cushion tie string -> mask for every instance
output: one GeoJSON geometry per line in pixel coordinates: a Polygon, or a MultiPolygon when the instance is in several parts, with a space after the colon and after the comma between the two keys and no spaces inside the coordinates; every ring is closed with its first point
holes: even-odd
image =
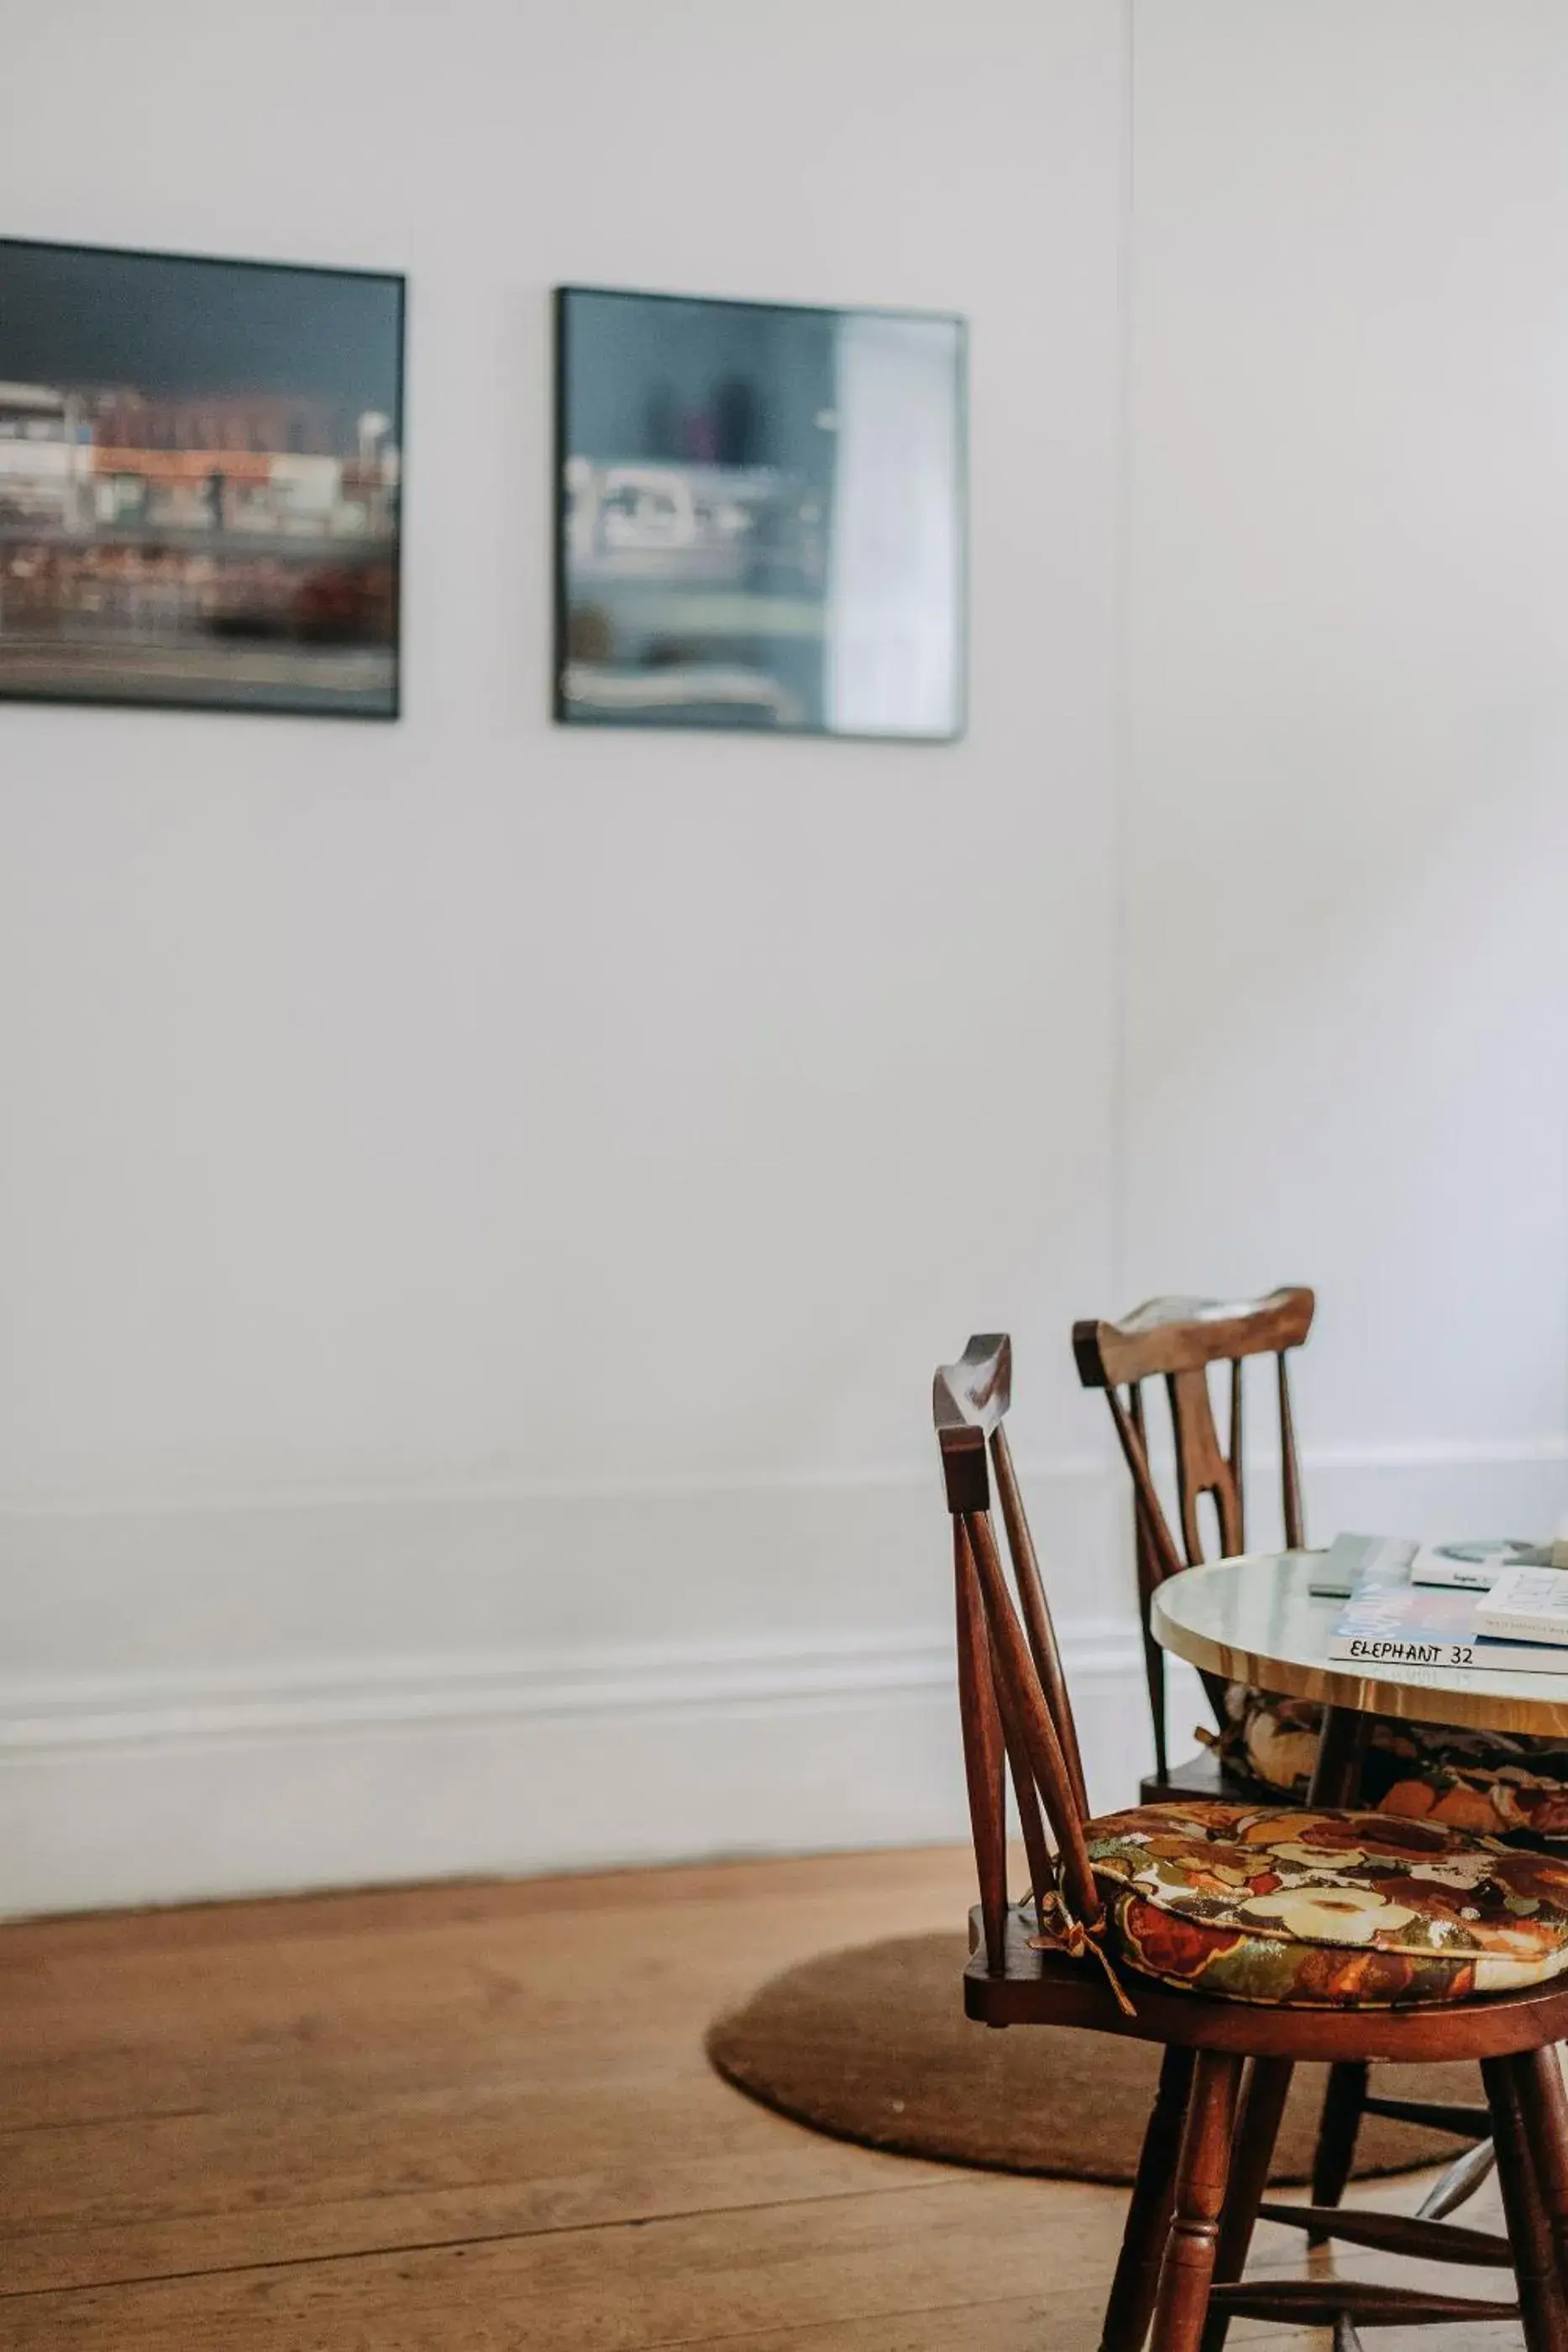
{"type": "Polygon", "coordinates": [[[1040,1924],[1040,1932],[1028,1939],[1030,1949],[1060,1951],[1063,1956],[1079,1961],[1091,1954],[1103,1972],[1113,1996],[1122,2014],[1130,2019],[1137,2013],[1117,1976],[1112,1962],[1096,1931],[1092,1930],[1070,1912],[1060,1893],[1053,1890],[1034,1895],[1040,1924]]]}

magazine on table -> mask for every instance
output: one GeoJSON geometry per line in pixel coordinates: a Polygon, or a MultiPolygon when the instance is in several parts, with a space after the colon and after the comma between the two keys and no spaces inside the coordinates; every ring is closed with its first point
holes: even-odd
{"type": "Polygon", "coordinates": [[[1403,1580],[1420,1547],[1416,1539],[1343,1533],[1312,1566],[1309,1590],[1314,1597],[1348,1599],[1364,1581],[1378,1579],[1403,1580]]]}
{"type": "Polygon", "coordinates": [[[1420,1544],[1411,1566],[1411,1580],[1417,1584],[1453,1587],[1488,1591],[1504,1570],[1517,1564],[1550,1569],[1552,1547],[1530,1544],[1520,1539],[1476,1539],[1420,1544]]]}
{"type": "Polygon", "coordinates": [[[1480,1636],[1568,1647],[1568,1572],[1556,1567],[1518,1562],[1503,1567],[1490,1591],[1479,1598],[1476,1613],[1476,1628],[1480,1636]]]}
{"type": "MultiPolygon", "coordinates": [[[[1332,1661],[1368,1664],[1479,1668],[1500,1671],[1568,1673],[1568,1616],[1563,1620],[1564,1631],[1553,1641],[1484,1631],[1479,1621],[1492,1595],[1459,1588],[1414,1584],[1406,1570],[1403,1575],[1369,1574],[1347,1601],[1328,1639],[1325,1654],[1332,1661]]],[[[1532,1575],[1568,1580],[1563,1570],[1531,1570],[1532,1575]]],[[[1513,1627],[1519,1621],[1498,1614],[1490,1621],[1513,1627]]]]}
{"type": "Polygon", "coordinates": [[[1375,1577],[1433,1587],[1449,1587],[1489,1592],[1501,1570],[1517,1564],[1544,1568],[1568,1566],[1568,1545],[1532,1545],[1519,1539],[1486,1538],[1437,1541],[1415,1538],[1347,1534],[1339,1536],[1314,1565],[1309,1588],[1314,1596],[1349,1598],[1364,1580],[1375,1577]]]}

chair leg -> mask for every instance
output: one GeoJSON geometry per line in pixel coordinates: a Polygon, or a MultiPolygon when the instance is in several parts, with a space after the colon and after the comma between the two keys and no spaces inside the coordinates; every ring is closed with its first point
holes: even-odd
{"type": "Polygon", "coordinates": [[[1500,2185],[1513,2256],[1526,2352],[1568,2352],[1568,2307],[1565,2304],[1522,2096],[1529,2074],[1529,2059],[1483,2059],[1481,2068],[1493,2119],[1500,2185]]]}
{"type": "Polygon", "coordinates": [[[1100,2352],[1141,2352],[1155,2304],[1162,2260],[1174,2202],[1176,2168],[1194,2067],[1194,2054],[1189,2049],[1168,2046],[1165,2052],[1156,2095],[1148,2118],[1114,2277],[1103,2324],[1100,2352]]]}
{"type": "MultiPolygon", "coordinates": [[[[1369,2069],[1363,2062],[1341,2062],[1331,2066],[1314,2154],[1312,2180],[1312,2203],[1319,2207],[1334,2207],[1341,2202],[1353,2168],[1357,2135],[1367,2093],[1369,2069]]],[[[1309,2243],[1325,2243],[1326,2232],[1311,2232],[1309,2243]]]]}
{"type": "Polygon", "coordinates": [[[1441,2220],[1465,2203],[1481,2186],[1496,2167],[1496,2149],[1490,2137],[1452,2161],[1417,2206],[1416,2219],[1441,2220]]]}
{"type": "Polygon", "coordinates": [[[1176,2186],[1174,2215],[1162,2264],[1150,2352],[1199,2352],[1217,2252],[1219,2218],[1224,2202],[1241,2060],[1231,2053],[1205,2050],[1197,2054],[1182,2138],[1176,2186]]]}
{"type": "MultiPolygon", "coordinates": [[[[1214,2273],[1217,2284],[1242,2279],[1259,2207],[1265,2194],[1273,2152],[1293,2072],[1293,2061],[1259,2057],[1249,2067],[1218,2241],[1214,2273]]],[[[1222,2352],[1228,2328],[1228,2315],[1218,2311],[1209,2314],[1201,2337],[1201,2352],[1222,2352]]]]}
{"type": "Polygon", "coordinates": [[[1568,2294],[1568,2096],[1555,2047],[1538,2050],[1517,2062],[1521,2097],[1548,2225],[1553,2242],[1560,2282],[1568,2294]]]}

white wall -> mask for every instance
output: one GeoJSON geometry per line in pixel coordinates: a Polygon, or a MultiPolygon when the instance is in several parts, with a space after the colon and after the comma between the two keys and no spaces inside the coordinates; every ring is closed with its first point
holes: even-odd
{"type": "Polygon", "coordinates": [[[413,279],[407,719],[397,729],[0,708],[0,1901],[13,1907],[957,1830],[944,1538],[924,1415],[927,1370],[974,1325],[1007,1320],[1019,1339],[1021,1445],[1103,1796],[1125,1794],[1145,1738],[1115,1477],[1064,1346],[1070,1318],[1155,1290],[1317,1282],[1323,1307],[1301,1383],[1314,1525],[1543,1526],[1568,1496],[1563,548],[1568,545],[1568,18],[1534,0],[1146,0],[1128,57],[1117,0],[539,5],[279,0],[261,27],[178,0],[126,11],[66,0],[8,28],[0,114],[0,226],[17,233],[407,268],[413,279]],[[974,724],[955,751],[554,732],[547,724],[547,287],[567,280],[959,309],[973,321],[974,724]]]}
{"type": "Polygon", "coordinates": [[[1472,1524],[1542,1526],[1568,1497],[1568,602],[1563,593],[1568,522],[1568,13],[1535,0],[1165,0],[1136,17],[1126,767],[1120,871],[1125,1023],[1118,1160],[1124,1190],[1124,1288],[1315,1281],[1322,1307],[1301,1376],[1304,1423],[1320,1450],[1316,1526],[1459,1513],[1472,1524]]]}
{"type": "Polygon", "coordinates": [[[1097,0],[633,4],[278,0],[258,19],[185,0],[65,0],[8,26],[0,102],[0,226],[13,234],[405,268],[412,278],[406,718],[396,727],[0,708],[1,1236],[0,1902],[17,1907],[707,1848],[943,1833],[962,1820],[948,1690],[946,1546],[925,1415],[929,1369],[976,1325],[1010,1321],[1026,1365],[1019,1435],[1084,1669],[1119,1692],[1132,1652],[1106,1616],[1099,1425],[1072,1384],[1067,1322],[1108,1296],[1112,650],[1124,64],[1118,14],[1097,0]],[[956,310],[972,320],[974,723],[956,750],[556,731],[547,724],[549,286],[564,281],[956,310]]]}

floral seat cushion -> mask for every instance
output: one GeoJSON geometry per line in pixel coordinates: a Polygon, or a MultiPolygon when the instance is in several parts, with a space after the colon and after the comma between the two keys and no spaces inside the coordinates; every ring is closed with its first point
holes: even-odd
{"type": "MultiPolygon", "coordinates": [[[[1363,1799],[1377,1810],[1490,1835],[1568,1845],[1568,1743],[1550,1738],[1465,1730],[1374,1716],[1363,1776],[1363,1799]]],[[[1262,1785],[1305,1797],[1315,1759],[1321,1712],[1317,1703],[1284,1697],[1234,1684],[1227,1689],[1227,1724],[1218,1744],[1226,1762],[1262,1785]]]]}
{"type": "Polygon", "coordinates": [[[1286,2006],[1367,2007],[1448,2001],[1536,1984],[1568,1968],[1568,1861],[1508,1847],[1497,1841],[1388,1814],[1185,1802],[1138,1807],[1092,1822],[1086,1831],[1091,1865],[1109,1907],[1107,1946],[1127,1968],[1171,1984],[1236,2000],[1286,2006]]]}

